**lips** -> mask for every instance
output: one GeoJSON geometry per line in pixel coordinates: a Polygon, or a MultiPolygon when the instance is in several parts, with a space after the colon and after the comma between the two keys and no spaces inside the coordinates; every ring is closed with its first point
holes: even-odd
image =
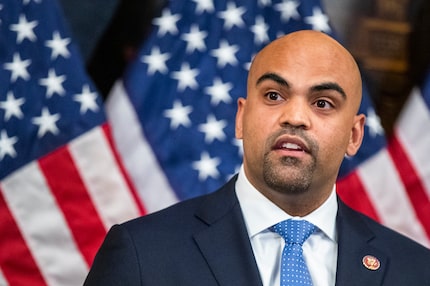
{"type": "Polygon", "coordinates": [[[284,136],[283,136],[276,141],[272,149],[275,150],[283,150],[301,152],[309,153],[309,148],[308,148],[306,143],[301,139],[296,137],[284,136]]]}

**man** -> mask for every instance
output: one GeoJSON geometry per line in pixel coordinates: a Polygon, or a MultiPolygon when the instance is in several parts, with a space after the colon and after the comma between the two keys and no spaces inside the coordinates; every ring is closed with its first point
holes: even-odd
{"type": "Polygon", "coordinates": [[[325,34],[313,31],[299,31],[280,38],[267,46],[255,58],[250,69],[247,86],[247,99],[239,98],[236,122],[236,137],[243,140],[244,150],[243,165],[238,175],[215,193],[180,203],[165,210],[112,227],[97,255],[85,285],[247,285],[283,285],[285,267],[283,252],[285,241],[272,227],[285,220],[306,221],[313,227],[310,236],[301,245],[308,279],[316,286],[323,285],[430,285],[430,251],[414,242],[382,226],[349,208],[335,196],[335,183],[340,165],[345,155],[353,156],[361,146],[365,117],[357,114],[361,99],[361,77],[353,57],[337,42],[325,34]]]}

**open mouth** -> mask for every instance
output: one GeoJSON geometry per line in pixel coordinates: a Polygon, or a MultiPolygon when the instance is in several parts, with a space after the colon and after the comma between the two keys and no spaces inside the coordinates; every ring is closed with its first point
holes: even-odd
{"type": "Polygon", "coordinates": [[[276,142],[272,149],[275,150],[283,150],[287,151],[296,152],[309,153],[309,149],[305,143],[305,142],[300,139],[301,138],[286,136],[282,136],[284,137],[279,138],[276,142]]]}
{"type": "Polygon", "coordinates": [[[283,149],[287,149],[299,151],[303,151],[303,149],[298,145],[294,143],[286,142],[287,143],[283,143],[281,147],[283,149]]]}

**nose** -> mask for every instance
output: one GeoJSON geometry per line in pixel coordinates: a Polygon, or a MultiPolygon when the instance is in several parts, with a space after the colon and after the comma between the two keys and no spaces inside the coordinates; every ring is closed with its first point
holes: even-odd
{"type": "Polygon", "coordinates": [[[279,120],[279,124],[282,126],[288,126],[286,125],[292,126],[298,128],[308,129],[310,126],[310,112],[311,112],[309,103],[305,99],[298,97],[290,97],[285,103],[281,108],[282,108],[281,114],[279,120]]]}

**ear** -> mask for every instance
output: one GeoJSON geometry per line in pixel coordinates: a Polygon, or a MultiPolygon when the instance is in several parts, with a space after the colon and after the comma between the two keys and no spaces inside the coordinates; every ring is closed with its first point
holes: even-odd
{"type": "Polygon", "coordinates": [[[362,143],[364,133],[365,115],[363,114],[359,114],[354,117],[354,123],[352,127],[350,139],[347,149],[346,154],[349,156],[353,156],[356,154],[362,143]]]}
{"type": "Polygon", "coordinates": [[[235,135],[236,139],[242,139],[243,137],[243,117],[246,100],[243,98],[239,98],[237,102],[237,109],[235,127],[235,135]]]}

